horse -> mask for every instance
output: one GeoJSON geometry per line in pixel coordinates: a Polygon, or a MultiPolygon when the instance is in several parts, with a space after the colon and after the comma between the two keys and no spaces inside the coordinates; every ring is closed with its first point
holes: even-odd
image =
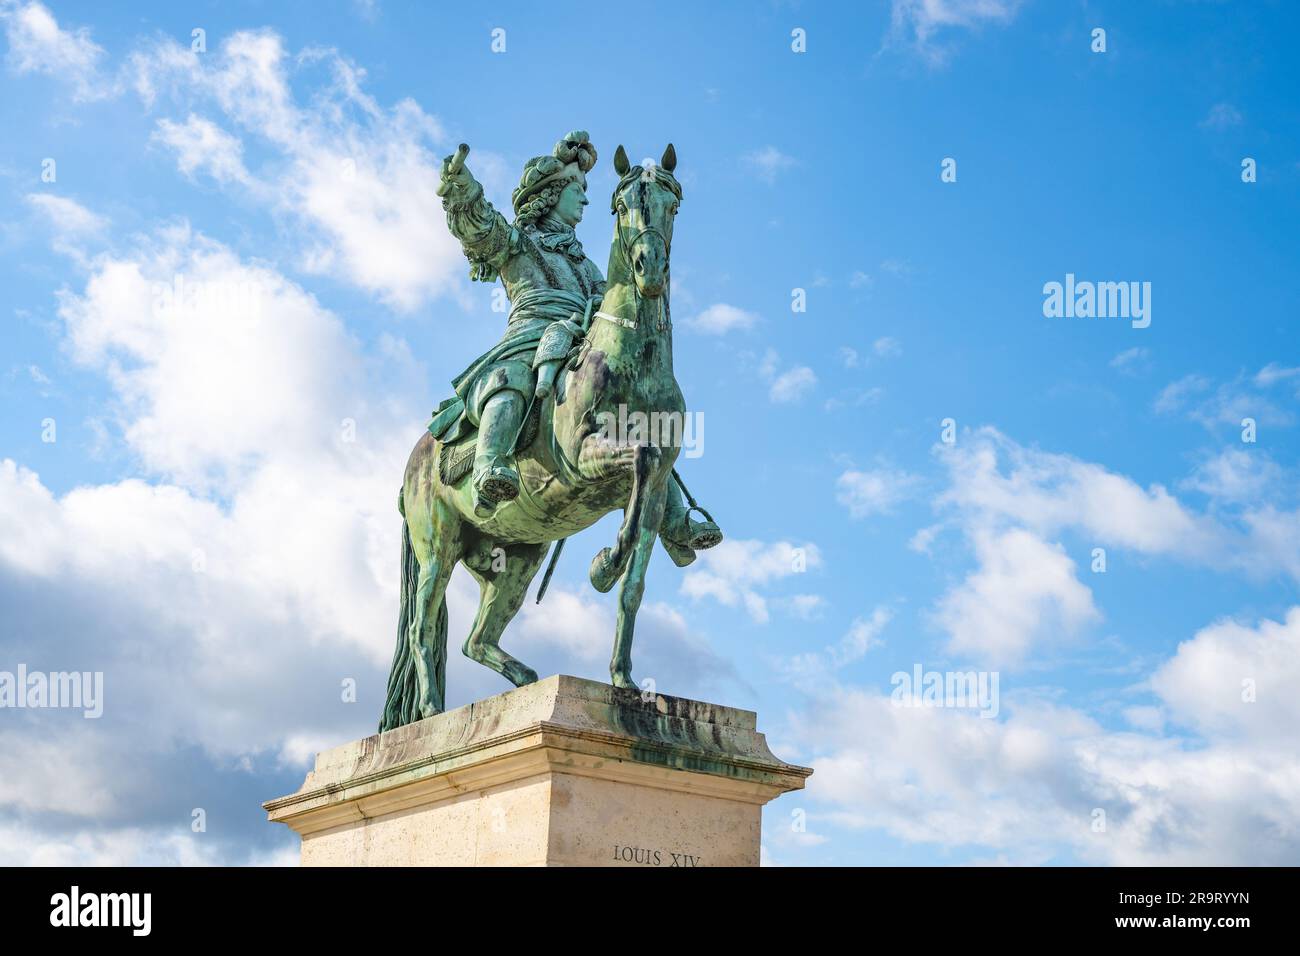
{"type": "Polygon", "coordinates": [[[521,686],[537,681],[538,673],[499,647],[503,631],[519,610],[549,548],[621,508],[624,516],[614,544],[597,552],[588,571],[591,584],[603,594],[621,580],[610,673],[614,687],[635,689],[631,657],[635,620],[643,597],[645,576],[664,513],[680,442],[658,443],[611,433],[610,421],[626,421],[637,412],[683,422],[687,406],[674,375],[669,297],[669,264],[674,220],[681,196],[674,147],[669,143],[660,162],[632,167],[621,144],[613,162],[620,179],[610,202],[615,221],[602,301],[588,304],[587,331],[537,411],[534,437],[522,433],[514,454],[521,492],[485,517],[477,516],[469,474],[445,485],[438,465],[441,445],[427,430],[415,445],[407,464],[398,508],[403,516],[400,607],[397,640],[380,732],[444,711],[448,621],[444,594],[454,567],[462,562],[480,585],[480,603],[462,653],[521,686]]]}

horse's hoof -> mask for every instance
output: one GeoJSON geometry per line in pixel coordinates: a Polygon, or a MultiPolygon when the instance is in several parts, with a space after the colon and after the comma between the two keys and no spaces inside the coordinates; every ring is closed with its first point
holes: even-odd
{"type": "Polygon", "coordinates": [[[520,687],[537,682],[538,678],[538,674],[532,669],[521,664],[508,669],[510,670],[504,674],[515,686],[520,687]]]}
{"type": "Polygon", "coordinates": [[[696,560],[696,553],[691,547],[679,544],[661,535],[660,539],[661,543],[673,562],[678,567],[687,567],[696,560]]]}
{"type": "Polygon", "coordinates": [[[607,593],[617,581],[618,576],[617,571],[612,562],[612,550],[606,546],[593,559],[589,573],[589,578],[594,588],[601,593],[607,593]]]}
{"type": "Polygon", "coordinates": [[[611,672],[611,683],[617,688],[635,690],[640,690],[640,688],[631,677],[630,673],[611,672]]]}

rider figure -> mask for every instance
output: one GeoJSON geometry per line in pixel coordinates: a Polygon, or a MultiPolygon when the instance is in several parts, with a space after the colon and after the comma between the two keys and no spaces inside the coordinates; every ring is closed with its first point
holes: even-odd
{"type": "MultiPolygon", "coordinates": [[[[453,381],[456,397],[442,404],[429,428],[437,439],[450,443],[471,427],[479,429],[472,477],[477,514],[484,517],[519,493],[519,476],[512,464],[514,445],[533,394],[540,400],[548,394],[562,356],[552,345],[565,349],[591,299],[604,294],[605,281],[598,266],[585,253],[574,232],[587,204],[586,175],[596,164],[596,151],[585,131],[573,131],[557,143],[551,155],[530,159],[511,198],[516,220],[511,225],[484,197],[482,187],[463,165],[463,157],[448,157],[442,164],[443,202],[450,231],[459,239],[470,262],[472,280],[492,282],[500,278],[512,306],[503,338],[453,381]]],[[[710,546],[722,539],[715,523],[691,519],[677,487],[669,481],[667,507],[659,536],[675,562],[681,566],[694,560],[694,550],[710,546]]]]}

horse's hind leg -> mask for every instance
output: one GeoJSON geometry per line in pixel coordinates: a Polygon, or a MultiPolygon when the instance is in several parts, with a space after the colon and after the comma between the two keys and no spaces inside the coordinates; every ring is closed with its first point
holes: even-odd
{"type": "Polygon", "coordinates": [[[420,696],[420,716],[426,718],[442,712],[446,708],[443,696],[446,661],[446,618],[442,606],[450,576],[456,562],[453,556],[433,551],[421,564],[416,587],[415,613],[410,623],[407,638],[416,662],[415,668],[420,696]],[[439,634],[440,621],[444,632],[439,634]]]}
{"type": "Polygon", "coordinates": [[[548,544],[533,544],[497,545],[503,553],[485,567],[478,561],[477,567],[467,565],[481,587],[480,606],[473,628],[462,649],[466,656],[500,673],[518,687],[538,680],[536,672],[499,647],[498,643],[505,628],[521,608],[529,586],[545,557],[548,544]]]}
{"type": "Polygon", "coordinates": [[[407,639],[415,666],[420,718],[427,718],[445,710],[446,631],[447,617],[443,604],[448,583],[455,565],[461,558],[460,528],[452,512],[435,499],[430,501],[409,483],[404,495],[407,525],[418,566],[407,639]]]}
{"type": "Polygon", "coordinates": [[[614,644],[610,668],[611,681],[615,687],[636,689],[637,685],[632,677],[631,651],[636,617],[644,594],[645,578],[665,509],[665,488],[661,485],[659,489],[648,493],[644,506],[644,510],[636,541],[627,564],[620,589],[614,644]]]}

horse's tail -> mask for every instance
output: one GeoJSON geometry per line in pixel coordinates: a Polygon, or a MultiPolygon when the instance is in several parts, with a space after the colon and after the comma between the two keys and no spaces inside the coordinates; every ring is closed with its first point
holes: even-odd
{"type": "MultiPolygon", "coordinates": [[[[386,703],[379,727],[381,733],[421,719],[419,708],[420,699],[415,659],[409,636],[410,625],[416,614],[418,563],[410,541],[409,529],[404,519],[401,564],[400,608],[396,647],[388,682],[386,703]]],[[[435,676],[438,700],[445,699],[445,668],[448,619],[445,598],[436,610],[435,637],[443,652],[437,656],[439,662],[435,676]]]]}

